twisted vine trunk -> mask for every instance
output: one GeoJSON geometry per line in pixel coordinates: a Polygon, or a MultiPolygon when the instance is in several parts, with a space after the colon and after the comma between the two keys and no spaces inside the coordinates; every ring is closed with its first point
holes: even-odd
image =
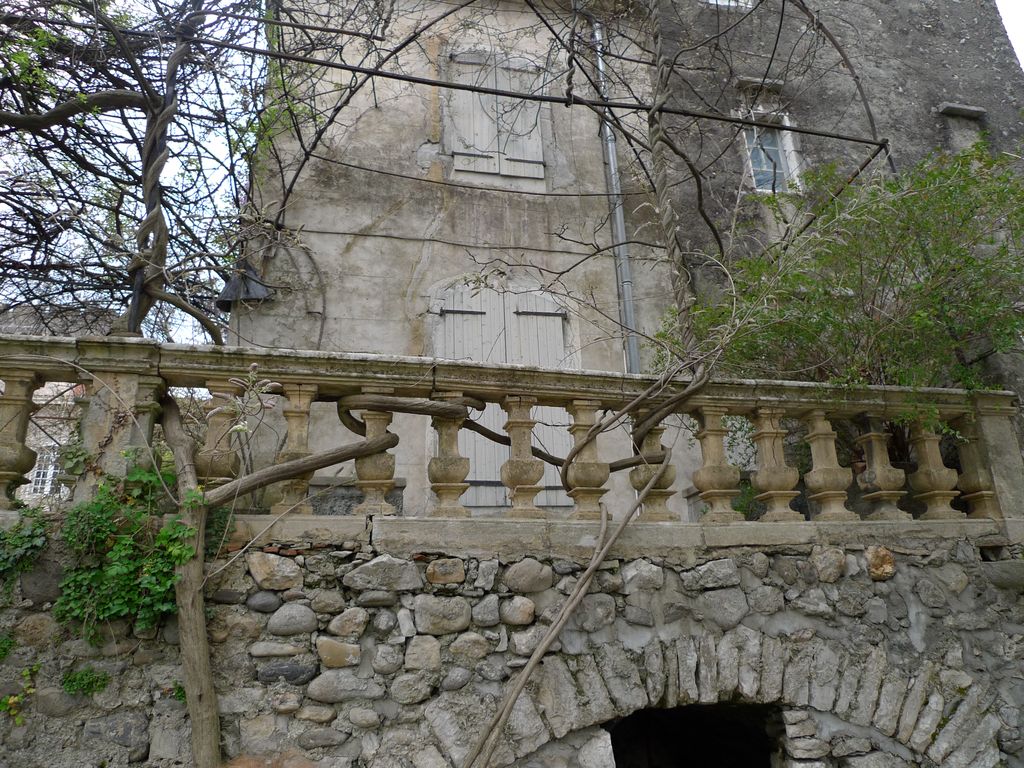
{"type": "Polygon", "coordinates": [[[230,482],[204,495],[200,491],[194,460],[196,445],[183,428],[180,411],[174,399],[166,395],[162,402],[162,421],[166,440],[172,450],[176,464],[180,519],[195,531],[194,541],[195,555],[187,562],[176,569],[179,579],[175,587],[186,702],[191,723],[192,765],[196,768],[217,768],[221,765],[220,726],[216,691],[213,687],[203,591],[205,577],[203,556],[207,509],[229,502],[233,499],[276,482],[286,481],[333,464],[382,452],[398,444],[398,436],[388,433],[375,438],[333,448],[313,455],[271,466],[230,482]]]}
{"type": "Polygon", "coordinates": [[[194,461],[195,445],[183,428],[179,409],[175,401],[168,397],[163,401],[163,424],[166,439],[174,454],[178,480],[179,512],[182,521],[195,531],[194,544],[196,555],[176,569],[179,577],[175,590],[186,701],[191,725],[191,745],[193,764],[196,768],[216,768],[221,764],[220,729],[216,692],[212,680],[203,591],[204,571],[204,541],[207,507],[199,503],[198,482],[194,461]]]}

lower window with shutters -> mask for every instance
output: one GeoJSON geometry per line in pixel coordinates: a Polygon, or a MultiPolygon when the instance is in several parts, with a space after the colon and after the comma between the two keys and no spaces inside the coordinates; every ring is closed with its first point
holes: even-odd
{"type": "MultiPolygon", "coordinates": [[[[567,315],[559,305],[541,291],[512,293],[474,286],[456,285],[449,288],[435,305],[438,319],[434,335],[434,354],[442,358],[529,365],[550,368],[573,369],[580,366],[568,343],[567,315]]],[[[464,429],[460,434],[459,452],[470,459],[469,489],[461,500],[467,508],[481,512],[510,506],[506,491],[500,480],[500,467],[509,457],[509,449],[464,429]]],[[[537,405],[533,410],[535,446],[557,456],[565,456],[573,442],[568,431],[569,417],[564,409],[537,405]]],[[[543,508],[571,507],[572,501],[561,487],[556,466],[546,465],[541,483],[543,489],[536,498],[536,504],[543,508]]],[[[498,433],[504,434],[505,413],[497,404],[490,405],[475,417],[481,424],[498,433]]]]}

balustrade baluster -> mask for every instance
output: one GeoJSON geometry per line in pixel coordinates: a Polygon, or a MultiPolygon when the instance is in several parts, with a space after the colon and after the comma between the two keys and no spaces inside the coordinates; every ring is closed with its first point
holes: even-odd
{"type": "Polygon", "coordinates": [[[544,472],[543,462],[532,457],[532,430],[535,423],[531,416],[531,409],[536,402],[536,398],[521,396],[508,396],[502,402],[502,407],[507,415],[505,429],[511,441],[510,457],[500,468],[501,481],[508,491],[512,507],[510,514],[512,518],[538,519],[546,517],[544,511],[535,506],[534,499],[542,488],[539,484],[544,472]]]}
{"type": "MultiPolygon", "coordinates": [[[[364,500],[353,509],[354,514],[367,516],[378,515],[392,516],[396,514],[396,508],[386,500],[386,496],[394,488],[395,456],[387,451],[355,459],[356,484],[364,493],[364,500]]],[[[365,438],[370,439],[383,436],[392,422],[393,416],[392,412],[366,410],[361,412],[361,417],[366,426],[365,438]]],[[[363,387],[361,391],[365,394],[393,395],[393,389],[384,387],[363,387]]]]}
{"type": "Polygon", "coordinates": [[[232,445],[231,432],[239,415],[232,409],[231,400],[237,393],[237,386],[225,380],[211,380],[205,384],[211,396],[202,406],[206,419],[207,428],[204,444],[201,450],[196,453],[196,472],[206,488],[211,489],[223,484],[237,476],[240,464],[239,454],[232,445]]]}
{"type": "Polygon", "coordinates": [[[810,446],[812,462],[812,470],[804,474],[804,482],[808,492],[808,500],[820,505],[820,511],[813,519],[824,521],[855,521],[860,519],[856,513],[846,508],[847,490],[852,480],[852,470],[839,465],[836,450],[836,434],[832,429],[824,411],[816,409],[805,415],[804,420],[808,430],[805,440],[810,446]]]}
{"type": "Polygon", "coordinates": [[[31,415],[37,408],[32,399],[33,393],[40,383],[37,375],[31,371],[5,369],[2,378],[4,391],[0,395],[0,512],[6,512],[14,509],[13,496],[17,487],[27,482],[25,475],[35,465],[37,454],[24,444],[31,415]]]}
{"type": "Polygon", "coordinates": [[[919,469],[908,477],[911,488],[915,491],[915,497],[927,504],[927,510],[919,517],[926,520],[941,519],[962,519],[966,514],[953,509],[949,502],[960,494],[955,488],[957,481],[956,470],[944,466],[939,445],[941,437],[925,427],[917,421],[911,427],[910,439],[919,469]]]}
{"type": "Polygon", "coordinates": [[[728,412],[726,408],[717,406],[703,406],[698,412],[700,431],[696,434],[701,447],[703,462],[701,468],[694,473],[692,483],[700,492],[699,497],[710,507],[701,519],[701,523],[720,523],[743,522],[743,516],[731,507],[731,500],[739,494],[740,470],[726,462],[724,440],[728,432],[723,423],[723,418],[728,412]]]}
{"type": "Polygon", "coordinates": [[[890,463],[887,446],[890,436],[885,432],[883,423],[880,418],[870,416],[862,418],[862,431],[855,441],[863,449],[867,468],[857,476],[858,485],[864,492],[864,499],[873,503],[874,509],[867,517],[872,520],[902,520],[911,519],[911,515],[897,507],[897,502],[906,493],[902,490],[905,480],[905,474],[903,470],[893,467],[890,463]]]}
{"type": "Polygon", "coordinates": [[[968,518],[977,518],[1000,519],[1002,516],[996,496],[991,472],[987,469],[987,460],[980,439],[976,417],[971,413],[961,418],[956,425],[962,439],[958,446],[961,468],[958,483],[963,498],[969,506],[968,518]]]}
{"type": "Polygon", "coordinates": [[[756,429],[752,437],[756,447],[758,467],[751,479],[753,487],[760,492],[753,498],[766,504],[768,508],[760,520],[766,522],[800,521],[804,519],[800,513],[790,508],[789,503],[800,494],[793,489],[799,481],[799,471],[785,464],[784,447],[785,430],[781,428],[780,421],[785,412],[781,408],[757,408],[754,421],[756,429]]]}
{"type": "MultiPolygon", "coordinates": [[[[466,517],[469,513],[460,502],[461,497],[469,487],[465,480],[470,470],[470,460],[459,453],[458,440],[462,419],[432,417],[432,425],[437,434],[437,455],[429,460],[427,471],[432,490],[437,497],[438,502],[433,511],[433,517],[466,517]]],[[[450,402],[459,400],[462,396],[461,392],[434,393],[433,399],[450,402]]]]}
{"type": "MultiPolygon", "coordinates": [[[[669,465],[648,493],[644,501],[643,508],[638,519],[644,522],[664,522],[678,519],[668,510],[667,503],[674,492],[671,488],[676,476],[675,467],[669,465]]],[[[638,492],[642,491],[650,480],[661,468],[661,464],[645,464],[636,467],[630,471],[629,477],[632,487],[638,492]]],[[[655,455],[663,450],[661,440],[665,428],[659,425],[649,431],[644,438],[640,447],[640,455],[655,455]]],[[[647,412],[640,411],[637,415],[637,421],[643,421],[647,412]]]]}
{"type": "MultiPolygon", "coordinates": [[[[596,520],[601,517],[600,499],[608,490],[602,486],[608,481],[610,474],[609,464],[599,461],[596,438],[585,445],[577,455],[569,470],[567,479],[571,487],[567,494],[575,501],[575,509],[571,516],[573,519],[596,520]]],[[[580,446],[588,432],[596,424],[597,411],[601,405],[600,401],[586,400],[573,400],[568,410],[573,420],[569,430],[573,437],[574,446],[580,446]]]]}
{"type": "MultiPolygon", "coordinates": [[[[281,386],[286,400],[282,412],[286,421],[287,431],[284,448],[278,457],[278,461],[282,463],[310,455],[309,444],[309,426],[311,405],[317,394],[317,385],[288,383],[281,386]]],[[[307,498],[308,494],[309,481],[314,473],[310,472],[279,484],[272,491],[277,497],[271,507],[271,513],[278,514],[286,512],[299,515],[312,513],[312,508],[307,498]]]]}

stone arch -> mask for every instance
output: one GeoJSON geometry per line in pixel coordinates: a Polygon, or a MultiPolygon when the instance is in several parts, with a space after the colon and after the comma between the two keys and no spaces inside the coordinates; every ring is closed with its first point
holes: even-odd
{"type": "MultiPolygon", "coordinates": [[[[901,768],[922,764],[961,768],[998,764],[999,751],[994,738],[1001,722],[989,709],[994,698],[986,681],[973,682],[966,690],[952,689],[934,665],[926,662],[912,671],[893,663],[880,645],[861,653],[848,652],[834,639],[800,633],[778,637],[741,624],[724,631],[696,623],[686,635],[652,637],[642,645],[628,646],[608,641],[591,652],[573,653],[564,648],[547,656],[517,706],[496,757],[498,764],[544,765],[543,756],[569,744],[577,749],[599,736],[598,730],[608,723],[646,709],[724,703],[778,706],[783,716],[784,768],[901,768]]],[[[424,712],[436,737],[453,764],[460,767],[472,737],[497,705],[499,686],[489,700],[473,694],[441,692],[429,702],[424,712]],[[463,724],[454,730],[443,725],[452,721],[463,724]]],[[[579,768],[615,768],[600,763],[579,768]]],[[[601,752],[594,743],[590,753],[601,752]]]]}

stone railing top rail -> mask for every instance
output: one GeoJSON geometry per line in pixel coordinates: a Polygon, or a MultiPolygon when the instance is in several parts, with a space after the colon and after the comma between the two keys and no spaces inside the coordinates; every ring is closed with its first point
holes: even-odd
{"type": "MultiPolygon", "coordinates": [[[[160,343],[145,339],[106,337],[41,337],[0,335],[0,378],[4,369],[31,370],[47,381],[89,380],[89,373],[108,371],[157,376],[174,387],[204,387],[210,382],[244,375],[254,363],[262,376],[283,384],[316,384],[319,400],[328,400],[375,386],[386,387],[400,395],[427,397],[433,392],[461,392],[494,402],[511,393],[529,394],[541,404],[564,404],[573,399],[590,399],[609,406],[625,403],[654,383],[654,377],[584,370],[562,370],[420,357],[160,343]]],[[[687,409],[713,403],[738,414],[769,405],[797,414],[814,406],[838,416],[867,412],[879,416],[899,416],[911,407],[929,410],[947,419],[972,411],[1012,413],[1017,410],[1017,395],[1007,391],[968,391],[959,389],[880,387],[837,387],[814,383],[759,380],[715,380],[688,402],[687,409]]],[[[651,399],[655,402],[673,392],[681,383],[651,399]]]]}

